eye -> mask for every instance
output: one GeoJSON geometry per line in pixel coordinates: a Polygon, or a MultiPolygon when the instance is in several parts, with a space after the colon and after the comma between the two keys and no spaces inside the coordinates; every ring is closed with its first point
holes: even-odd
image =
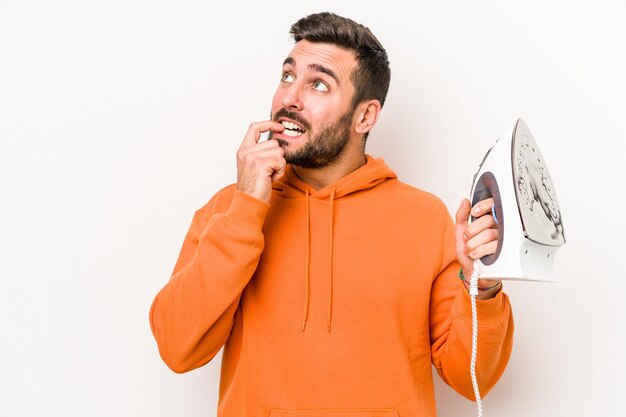
{"type": "Polygon", "coordinates": [[[294,78],[290,73],[286,72],[282,74],[281,81],[290,83],[294,81],[294,78]]]}
{"type": "Polygon", "coordinates": [[[322,92],[328,92],[329,90],[327,84],[322,81],[318,80],[313,83],[312,86],[315,90],[322,92]]]}

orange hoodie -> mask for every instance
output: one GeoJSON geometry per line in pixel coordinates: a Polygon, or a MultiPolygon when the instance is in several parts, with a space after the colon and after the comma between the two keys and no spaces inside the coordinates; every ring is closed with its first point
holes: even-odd
{"type": "MultiPolygon", "coordinates": [[[[329,186],[317,191],[297,178],[290,166],[282,179],[274,183],[271,205],[228,187],[216,194],[194,217],[169,283],[157,294],[150,312],[150,321],[162,358],[174,372],[185,372],[208,363],[224,345],[218,411],[219,417],[329,417],[436,416],[431,362],[447,383],[467,398],[474,399],[468,367],[471,350],[471,314],[469,296],[457,276],[459,269],[454,247],[454,225],[443,203],[432,195],[402,183],[381,159],[368,158],[367,164],[329,186]]],[[[477,373],[482,394],[486,394],[503,372],[511,352],[513,333],[512,314],[507,296],[501,292],[492,300],[478,301],[479,333],[477,373]]]]}

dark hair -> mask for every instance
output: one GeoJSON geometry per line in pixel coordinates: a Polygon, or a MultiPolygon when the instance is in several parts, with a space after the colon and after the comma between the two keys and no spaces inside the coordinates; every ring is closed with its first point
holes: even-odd
{"type": "Polygon", "coordinates": [[[390,80],[390,69],[387,54],[384,48],[368,28],[350,19],[339,16],[333,13],[323,12],[303,17],[291,26],[290,32],[296,42],[303,40],[315,43],[330,43],[351,50],[355,51],[357,67],[351,76],[351,80],[355,88],[355,93],[352,104],[354,108],[364,100],[377,99],[383,106],[388,91],[390,80]]]}

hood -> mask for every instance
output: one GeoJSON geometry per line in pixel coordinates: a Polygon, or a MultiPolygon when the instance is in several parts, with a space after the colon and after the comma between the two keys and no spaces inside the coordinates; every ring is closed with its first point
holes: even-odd
{"type": "Polygon", "coordinates": [[[387,165],[382,158],[374,158],[370,155],[366,155],[366,164],[335,182],[319,190],[315,190],[314,188],[303,181],[296,175],[291,165],[287,165],[285,174],[279,179],[273,183],[273,190],[283,197],[292,198],[301,197],[308,192],[311,197],[318,199],[330,199],[333,194],[335,199],[341,198],[354,193],[372,188],[383,182],[387,179],[394,179],[398,177],[387,165]]]}
{"type": "Polygon", "coordinates": [[[301,330],[305,331],[309,314],[310,296],[310,274],[311,246],[310,227],[311,221],[310,198],[329,201],[329,224],[328,287],[327,330],[331,333],[332,323],[333,289],[333,257],[334,235],[334,200],[375,187],[388,179],[394,179],[398,177],[386,164],[382,158],[376,158],[366,155],[366,164],[335,182],[319,190],[315,189],[300,179],[295,173],[291,165],[287,165],[285,175],[273,183],[273,190],[280,196],[286,198],[305,198],[305,211],[302,215],[306,218],[305,237],[306,255],[304,277],[304,295],[301,330]]]}

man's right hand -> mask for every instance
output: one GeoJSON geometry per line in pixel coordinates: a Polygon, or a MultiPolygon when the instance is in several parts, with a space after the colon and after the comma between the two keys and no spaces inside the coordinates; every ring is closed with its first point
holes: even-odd
{"type": "Polygon", "coordinates": [[[237,189],[267,203],[270,203],[272,186],[272,181],[276,180],[284,174],[286,163],[283,150],[276,140],[269,140],[258,143],[261,134],[268,131],[281,132],[285,129],[282,124],[272,121],[264,121],[251,124],[237,153],[237,189]]]}

